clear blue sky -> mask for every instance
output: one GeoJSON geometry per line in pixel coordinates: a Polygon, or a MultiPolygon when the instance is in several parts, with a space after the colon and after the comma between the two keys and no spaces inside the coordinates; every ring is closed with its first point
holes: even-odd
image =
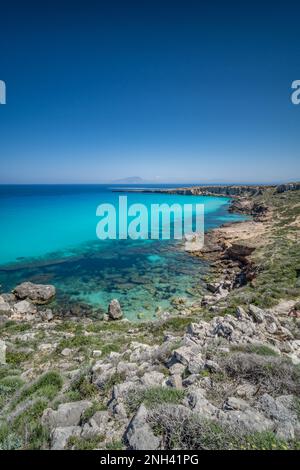
{"type": "Polygon", "coordinates": [[[17,2],[13,1],[1,3],[0,52],[0,78],[7,84],[7,104],[0,107],[0,183],[44,183],[100,182],[136,175],[148,180],[204,182],[262,182],[300,179],[300,106],[291,105],[291,81],[300,78],[300,3],[296,2],[186,1],[74,1],[17,2]]]}

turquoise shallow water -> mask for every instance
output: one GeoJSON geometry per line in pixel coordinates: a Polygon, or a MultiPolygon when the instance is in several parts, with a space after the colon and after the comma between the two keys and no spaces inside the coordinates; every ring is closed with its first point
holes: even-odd
{"type": "MultiPolygon", "coordinates": [[[[119,299],[127,317],[133,319],[137,317],[152,318],[157,308],[170,309],[174,308],[177,297],[184,297],[187,303],[200,296],[203,288],[202,278],[208,268],[204,263],[179,249],[176,241],[156,240],[98,240],[96,236],[96,226],[99,219],[96,215],[96,207],[102,203],[110,203],[117,206],[119,195],[124,194],[111,191],[111,187],[100,185],[58,185],[49,186],[0,186],[0,217],[1,223],[0,256],[0,282],[2,291],[7,291],[23,280],[54,283],[58,290],[58,297],[72,308],[73,302],[91,306],[95,311],[105,311],[110,300],[115,297],[119,299]]],[[[149,208],[151,203],[204,204],[205,212],[205,229],[215,227],[227,221],[241,219],[241,217],[227,212],[229,198],[137,193],[128,193],[128,203],[143,203],[149,208]]]]}

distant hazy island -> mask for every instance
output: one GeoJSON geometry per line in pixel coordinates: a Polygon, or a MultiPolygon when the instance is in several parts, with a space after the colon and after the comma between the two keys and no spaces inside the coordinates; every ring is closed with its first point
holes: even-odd
{"type": "Polygon", "coordinates": [[[112,180],[111,184],[145,184],[148,182],[142,178],[138,176],[130,176],[132,177],[122,178],[123,179],[112,180]]]}

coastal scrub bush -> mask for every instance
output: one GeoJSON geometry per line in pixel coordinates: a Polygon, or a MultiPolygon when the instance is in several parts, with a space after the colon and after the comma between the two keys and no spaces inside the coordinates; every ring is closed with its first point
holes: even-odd
{"type": "Polygon", "coordinates": [[[13,401],[12,406],[13,408],[19,403],[29,398],[39,397],[51,400],[54,398],[61,389],[63,384],[63,380],[59,373],[55,371],[49,371],[44,374],[31,384],[26,386],[22,388],[13,401]]]}
{"type": "Polygon", "coordinates": [[[160,404],[163,403],[180,404],[185,396],[185,391],[183,390],[168,387],[164,387],[154,386],[154,387],[135,389],[129,390],[126,399],[126,406],[129,412],[132,413],[136,412],[140,405],[144,403],[146,407],[151,409],[156,407],[160,404]]]}
{"type": "Polygon", "coordinates": [[[110,332],[115,333],[126,333],[128,329],[128,324],[125,322],[110,322],[96,321],[86,326],[86,331],[94,333],[110,332]]]}
{"type": "Polygon", "coordinates": [[[24,437],[24,447],[29,450],[45,449],[49,447],[50,441],[50,433],[48,429],[40,424],[40,422],[33,422],[27,430],[24,437]]]}
{"type": "Polygon", "coordinates": [[[120,450],[124,449],[124,445],[122,441],[120,440],[116,440],[106,444],[106,450],[120,450]]]}
{"type": "Polygon", "coordinates": [[[48,400],[38,399],[30,403],[25,409],[18,413],[12,421],[11,429],[14,434],[20,437],[22,444],[22,448],[27,449],[37,449],[47,446],[49,439],[49,433],[40,423],[41,416],[48,405],[48,400]]]}
{"type": "Polygon", "coordinates": [[[288,450],[294,447],[294,443],[289,443],[284,440],[277,438],[273,433],[269,431],[259,432],[244,436],[240,445],[240,450],[288,450]]]}
{"type": "Polygon", "coordinates": [[[34,353],[29,352],[17,351],[7,351],[6,356],[6,360],[7,364],[15,366],[19,366],[24,362],[25,362],[31,358],[33,354],[34,353]]]}
{"type": "Polygon", "coordinates": [[[16,376],[7,376],[1,379],[0,380],[0,406],[3,406],[7,399],[8,399],[22,386],[24,382],[23,381],[20,377],[16,376]]]}
{"type": "Polygon", "coordinates": [[[66,338],[61,341],[58,346],[56,352],[60,354],[63,349],[67,348],[79,350],[80,352],[84,353],[89,357],[91,348],[100,349],[103,357],[107,355],[112,352],[119,352],[124,344],[128,342],[125,335],[120,335],[112,337],[110,342],[101,339],[100,335],[91,335],[85,336],[81,331],[80,333],[71,338],[66,338]]]}
{"type": "Polygon", "coordinates": [[[193,413],[180,410],[172,406],[161,406],[150,413],[149,422],[155,434],[161,436],[164,444],[164,448],[168,450],[178,449],[183,450],[240,450],[244,449],[249,450],[283,450],[298,449],[300,444],[295,441],[288,442],[278,438],[271,432],[260,432],[249,434],[241,432],[241,430],[233,426],[224,426],[211,420],[201,418],[199,415],[193,413]]]}
{"type": "Polygon", "coordinates": [[[102,356],[104,357],[108,355],[112,352],[119,352],[121,348],[121,346],[118,342],[116,343],[108,343],[101,346],[102,356]]]}
{"type": "Polygon", "coordinates": [[[11,432],[10,428],[7,424],[3,424],[0,428],[0,450],[16,450],[21,448],[22,446],[22,441],[20,437],[15,433],[11,432]]]}
{"type": "Polygon", "coordinates": [[[194,320],[193,317],[184,317],[176,316],[163,321],[159,321],[154,324],[148,325],[148,328],[150,331],[156,338],[159,337],[163,338],[166,332],[173,333],[180,333],[185,330],[190,323],[194,320]]]}
{"type": "Polygon", "coordinates": [[[83,329],[83,325],[78,322],[70,321],[65,320],[67,321],[63,321],[55,326],[55,330],[59,332],[65,332],[82,333],[83,329]]]}
{"type": "Polygon", "coordinates": [[[223,450],[232,449],[237,447],[237,439],[234,432],[231,432],[227,427],[226,429],[214,422],[202,419],[197,414],[183,412],[179,409],[174,407],[173,405],[169,406],[158,406],[150,415],[149,422],[155,434],[162,436],[165,450],[177,449],[184,450],[223,450]]]}
{"type": "Polygon", "coordinates": [[[300,398],[298,397],[294,397],[294,398],[293,402],[292,407],[296,414],[298,418],[299,421],[300,419],[300,398]]]}
{"type": "Polygon", "coordinates": [[[1,325],[0,328],[0,332],[4,332],[13,334],[14,333],[20,333],[31,329],[31,327],[30,323],[22,322],[22,323],[9,320],[1,325]]]}
{"type": "Polygon", "coordinates": [[[248,344],[246,345],[241,345],[233,346],[231,349],[232,351],[237,352],[252,353],[263,356],[278,356],[278,353],[271,347],[267,345],[263,344],[248,344]]]}
{"type": "Polygon", "coordinates": [[[91,398],[95,396],[99,392],[96,386],[91,382],[87,371],[81,371],[72,381],[70,385],[69,392],[75,396],[73,401],[91,398]]]}
{"type": "Polygon", "coordinates": [[[11,365],[6,364],[5,365],[1,365],[0,370],[0,380],[7,377],[8,376],[18,376],[20,373],[21,375],[21,370],[10,366],[11,365]]]}
{"type": "Polygon", "coordinates": [[[85,336],[81,333],[71,338],[66,338],[61,341],[57,349],[58,352],[61,352],[63,349],[68,348],[72,349],[73,348],[83,348],[81,347],[93,345],[94,340],[95,339],[91,337],[85,336]]]}
{"type": "Polygon", "coordinates": [[[105,435],[99,435],[88,438],[85,438],[77,436],[72,436],[68,439],[67,448],[73,450],[93,450],[99,448],[100,443],[104,440],[105,435]]]}
{"type": "Polygon", "coordinates": [[[223,364],[227,375],[232,378],[240,380],[244,379],[258,386],[261,392],[267,392],[278,395],[283,394],[292,394],[299,395],[300,391],[300,369],[299,365],[294,365],[289,359],[280,357],[264,356],[253,354],[235,353],[225,358],[223,364]]]}

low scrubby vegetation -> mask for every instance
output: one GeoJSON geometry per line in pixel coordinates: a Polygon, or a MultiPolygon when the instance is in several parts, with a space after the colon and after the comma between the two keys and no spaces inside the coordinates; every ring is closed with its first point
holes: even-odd
{"type": "Polygon", "coordinates": [[[185,396],[185,391],[183,390],[166,387],[158,387],[153,387],[136,389],[130,390],[127,395],[126,399],[126,403],[128,411],[132,413],[136,412],[140,405],[143,403],[146,407],[151,409],[155,407],[159,404],[164,403],[180,404],[185,396]]]}
{"type": "Polygon", "coordinates": [[[54,399],[54,398],[61,389],[63,384],[63,380],[61,376],[58,372],[54,371],[50,371],[40,376],[37,380],[30,384],[23,387],[14,399],[10,408],[14,408],[18,404],[26,399],[40,398],[44,398],[50,400],[54,399]]]}
{"type": "Polygon", "coordinates": [[[234,427],[220,425],[220,424],[210,420],[206,420],[192,413],[182,413],[182,410],[173,406],[160,406],[153,411],[149,419],[149,423],[156,434],[162,436],[164,448],[168,450],[178,449],[183,450],[270,450],[278,450],[299,449],[299,443],[292,441],[288,442],[278,438],[271,432],[264,432],[248,434],[234,427]]]}
{"type": "Polygon", "coordinates": [[[225,358],[224,363],[224,368],[226,373],[231,379],[240,380],[245,380],[259,387],[260,393],[268,392],[275,396],[286,394],[292,394],[299,395],[300,391],[300,365],[294,365],[289,358],[266,356],[262,356],[257,354],[241,353],[235,353],[225,358]]]}

